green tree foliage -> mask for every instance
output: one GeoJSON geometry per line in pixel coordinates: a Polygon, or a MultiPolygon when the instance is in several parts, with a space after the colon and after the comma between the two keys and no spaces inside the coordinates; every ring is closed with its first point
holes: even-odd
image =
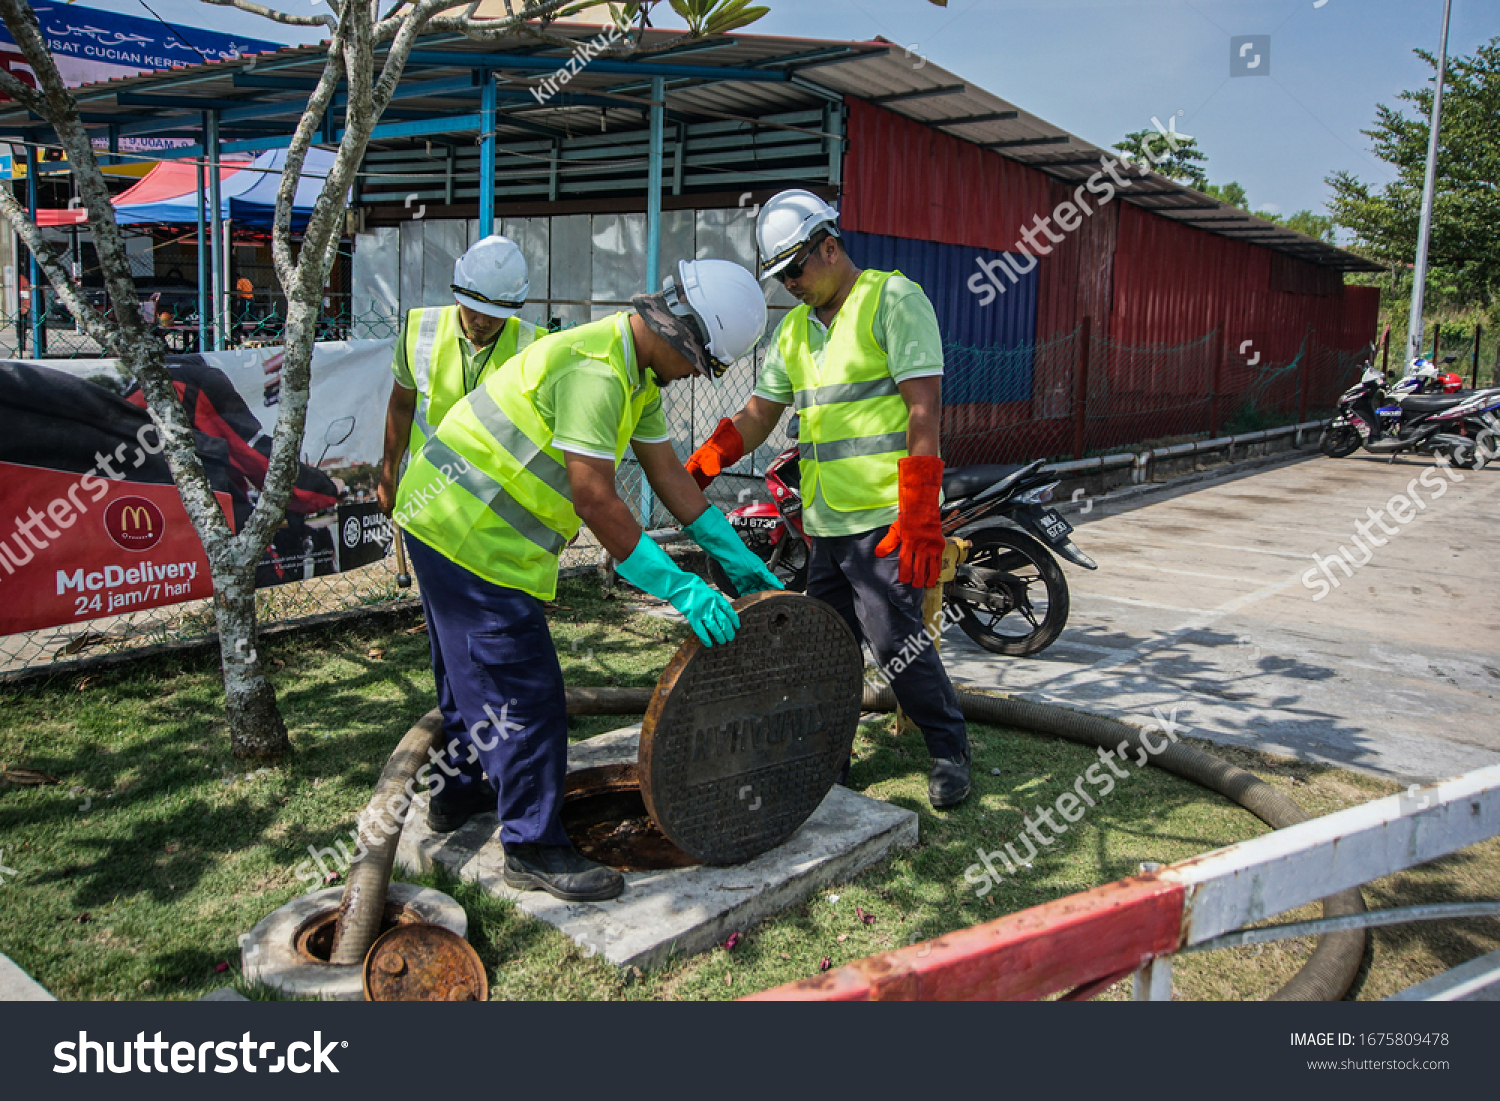
{"type": "MultiPolygon", "coordinates": [[[[1450,284],[1457,304],[1488,304],[1500,287],[1500,132],[1500,37],[1495,37],[1471,56],[1451,59],[1444,93],[1429,257],[1435,281],[1450,284]]],[[[1433,93],[1430,85],[1399,94],[1416,115],[1410,119],[1399,110],[1378,104],[1374,129],[1362,131],[1373,139],[1376,155],[1397,169],[1397,180],[1377,188],[1341,171],[1327,178],[1334,195],[1330,205],[1335,222],[1353,233],[1357,246],[1375,258],[1394,265],[1412,264],[1416,251],[1433,93]]],[[[1416,53],[1436,71],[1436,56],[1419,49],[1416,53]]]]}
{"type": "Polygon", "coordinates": [[[1144,129],[1128,134],[1112,148],[1137,162],[1150,165],[1158,174],[1201,190],[1207,186],[1207,177],[1203,166],[1207,159],[1192,137],[1168,136],[1155,129],[1144,129]]]}
{"type": "Polygon", "coordinates": [[[670,0],[671,6],[688,24],[692,34],[704,36],[726,33],[755,21],[768,12],[770,8],[763,6],[748,6],[749,0],[670,0]]]}
{"type": "Polygon", "coordinates": [[[1245,189],[1237,182],[1233,181],[1224,185],[1209,184],[1200,189],[1210,197],[1243,209],[1249,211],[1248,199],[1245,189]]]}
{"type": "Polygon", "coordinates": [[[1309,210],[1302,210],[1289,215],[1281,215],[1263,211],[1257,212],[1257,216],[1284,226],[1295,231],[1331,244],[1335,244],[1335,221],[1333,217],[1315,214],[1309,210]]]}

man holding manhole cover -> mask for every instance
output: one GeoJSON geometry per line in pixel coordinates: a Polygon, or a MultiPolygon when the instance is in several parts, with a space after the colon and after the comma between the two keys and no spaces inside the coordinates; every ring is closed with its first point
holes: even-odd
{"type": "Polygon", "coordinates": [[[399,483],[393,516],[406,532],[426,611],[447,749],[439,758],[427,823],[438,833],[455,830],[474,814],[498,808],[506,884],[519,889],[541,889],[565,901],[598,901],[618,896],[624,885],[620,873],[587,860],[572,847],[560,819],[567,754],[567,718],[562,674],[542,608],[556,593],[560,553],[584,523],[618,562],[618,575],[678,609],[705,645],[728,643],[738,627],[738,616],[724,596],[682,569],[643,531],[615,489],[616,470],[630,446],[658,498],[745,592],[781,587],[706,498],[673,452],[658,389],[680,378],[718,375],[757,344],[767,320],[763,295],[752,273],[726,260],[683,261],[662,294],[637,295],[630,311],[542,338],[498,368],[445,414],[399,483]]]}
{"type": "MultiPolygon", "coordinates": [[[[805,532],[812,538],[806,592],[836,608],[860,640],[870,645],[904,712],[921,730],[932,758],[928,794],[934,808],[954,807],[969,795],[971,754],[964,719],[941,659],[924,634],[921,590],[938,584],[944,543],[938,508],[943,466],[939,451],[943,354],[935,310],[919,286],[898,273],[859,269],[844,249],[834,209],[807,190],[782,191],[761,209],[756,226],[762,276],[776,277],[801,304],[780,323],[751,399],[733,419],[724,419],[686,465],[701,487],[767,439],[788,405],[796,405],[805,532]]],[[[847,763],[838,781],[847,781],[847,763]]]]}

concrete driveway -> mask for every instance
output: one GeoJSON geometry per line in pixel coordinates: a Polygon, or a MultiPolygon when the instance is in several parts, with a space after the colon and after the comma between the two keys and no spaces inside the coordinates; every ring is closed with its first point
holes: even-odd
{"type": "Polygon", "coordinates": [[[1096,573],[1065,565],[1073,602],[1068,628],[1054,646],[1031,660],[1006,658],[981,650],[954,628],[944,633],[944,658],[956,682],[1149,722],[1154,706],[1172,712],[1194,737],[1354,768],[1404,783],[1429,782],[1500,761],[1496,697],[1500,687],[1500,553],[1500,469],[1447,472],[1422,458],[1389,462],[1359,455],[1336,461],[1319,456],[1119,504],[1098,500],[1086,516],[1071,512],[1078,545],[1101,565],[1096,573]]]}

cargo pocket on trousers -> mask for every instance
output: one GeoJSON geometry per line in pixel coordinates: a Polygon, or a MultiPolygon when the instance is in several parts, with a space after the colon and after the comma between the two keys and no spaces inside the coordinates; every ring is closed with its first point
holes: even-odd
{"type": "Polygon", "coordinates": [[[486,667],[513,665],[542,658],[552,643],[544,622],[527,622],[509,631],[470,635],[469,640],[469,657],[475,664],[486,667]]]}

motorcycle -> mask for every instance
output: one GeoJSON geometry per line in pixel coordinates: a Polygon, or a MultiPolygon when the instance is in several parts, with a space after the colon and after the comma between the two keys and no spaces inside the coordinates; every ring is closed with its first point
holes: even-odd
{"type": "Polygon", "coordinates": [[[1500,429],[1494,410],[1500,407],[1500,390],[1448,392],[1448,379],[1432,371],[1433,380],[1414,374],[1388,387],[1385,373],[1366,362],[1360,382],[1345,392],[1338,401],[1338,412],[1320,437],[1320,450],[1331,458],[1347,457],[1362,446],[1371,453],[1393,456],[1406,451],[1444,457],[1458,465],[1473,466],[1481,433],[1500,429]],[[1439,381],[1438,392],[1429,390],[1432,381],[1439,381]]]}
{"type": "MultiPolygon", "coordinates": [[[[968,637],[987,650],[1011,656],[1027,656],[1044,650],[1060,636],[1069,615],[1068,585],[1053,553],[1089,570],[1098,565],[1071,541],[1072,525],[1048,506],[1058,481],[1040,469],[1045,459],[1022,465],[989,465],[950,469],[944,474],[941,516],[943,535],[963,538],[972,544],[966,560],[943,590],[944,606],[968,637]]],[[[745,543],[792,592],[805,590],[811,545],[803,527],[798,450],[795,445],[779,454],[763,475],[772,500],[751,503],[727,512],[727,518],[745,543]]],[[[731,596],[739,595],[719,565],[710,558],[709,569],[716,586],[731,596]]]]}

